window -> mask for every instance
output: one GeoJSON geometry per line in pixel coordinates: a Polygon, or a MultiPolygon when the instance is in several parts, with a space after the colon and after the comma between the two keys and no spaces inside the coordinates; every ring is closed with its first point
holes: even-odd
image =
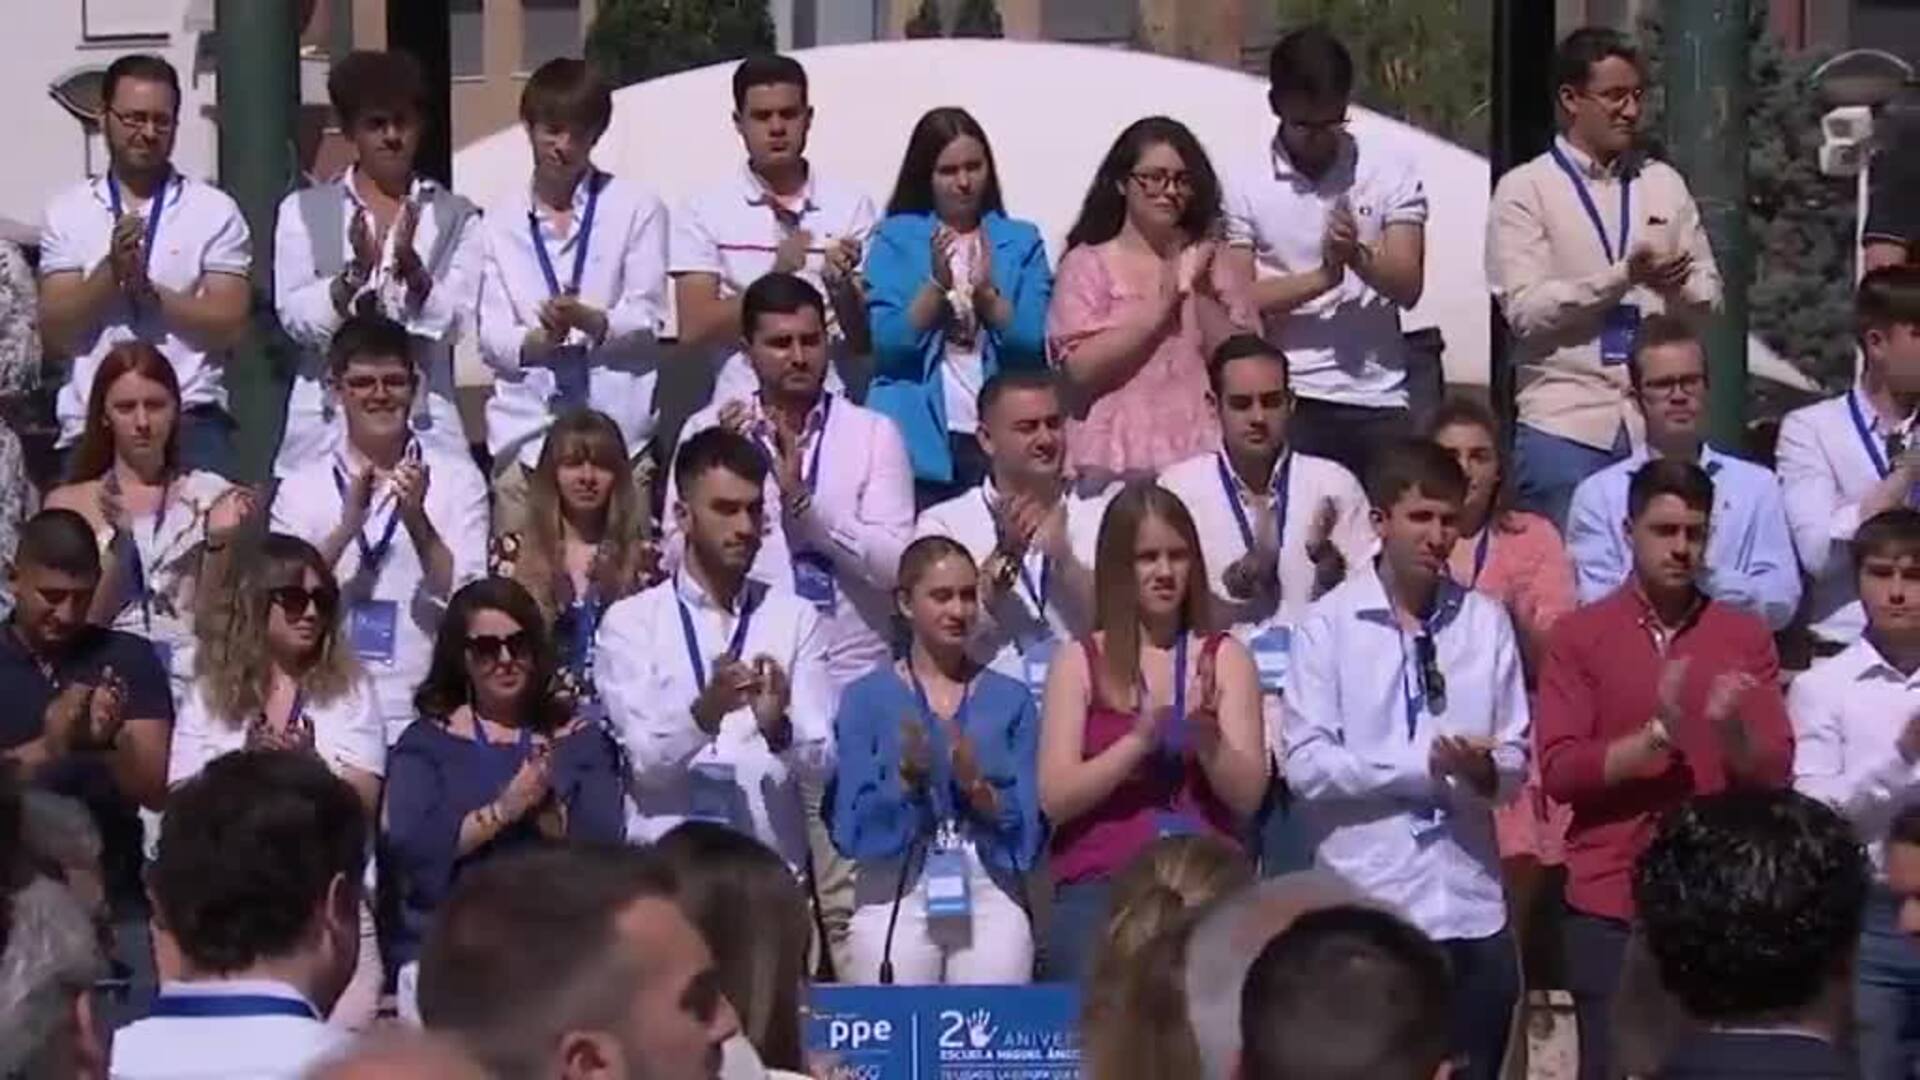
{"type": "Polygon", "coordinates": [[[583,36],[580,0],[522,0],[522,48],[520,70],[529,73],[553,58],[580,55],[583,36]]]}
{"type": "Polygon", "coordinates": [[[455,77],[478,77],[485,73],[485,46],[483,0],[449,0],[449,38],[451,75],[455,77]]]}

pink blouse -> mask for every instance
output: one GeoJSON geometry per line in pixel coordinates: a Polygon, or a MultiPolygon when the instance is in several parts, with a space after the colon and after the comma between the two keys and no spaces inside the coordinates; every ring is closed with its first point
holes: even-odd
{"type": "MultiPolygon", "coordinates": [[[[1189,298],[1176,319],[1149,340],[1147,359],[1126,383],[1090,401],[1079,400],[1067,428],[1067,464],[1081,476],[1126,477],[1154,475],[1176,462],[1219,448],[1220,440],[1216,414],[1207,404],[1207,361],[1200,323],[1189,298]]],[[[1156,282],[1133,280],[1120,269],[1111,242],[1068,249],[1059,266],[1048,316],[1048,354],[1057,367],[1085,340],[1134,318],[1150,300],[1156,282]]],[[[1223,275],[1217,258],[1212,271],[1217,294],[1226,302],[1230,320],[1242,327],[1250,323],[1239,285],[1223,275]]]]}
{"type": "MultiPolygon", "coordinates": [[[[1578,604],[1572,563],[1560,535],[1548,519],[1528,512],[1510,511],[1493,517],[1484,563],[1475,571],[1481,536],[1461,538],[1450,555],[1450,570],[1457,580],[1502,603],[1510,612],[1531,685],[1533,668],[1544,653],[1547,636],[1555,622],[1578,604]]],[[[1537,741],[1526,784],[1516,799],[1495,812],[1496,833],[1503,858],[1532,858],[1546,866],[1564,862],[1564,838],[1570,812],[1564,805],[1550,802],[1539,786],[1537,741]]]]}

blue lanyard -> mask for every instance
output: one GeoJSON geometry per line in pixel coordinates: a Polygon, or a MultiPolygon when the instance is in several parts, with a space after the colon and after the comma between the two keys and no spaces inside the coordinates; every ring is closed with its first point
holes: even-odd
{"type": "Polygon", "coordinates": [[[1029,573],[1024,559],[1019,563],[1018,572],[1021,582],[1034,601],[1036,616],[1045,621],[1047,599],[1050,594],[1051,575],[1053,567],[1051,559],[1042,557],[1040,574],[1037,587],[1029,573]]]}
{"type": "MultiPolygon", "coordinates": [[[[905,663],[906,670],[927,728],[930,739],[941,737],[944,731],[921,681],[913,668],[910,656],[905,663]]],[[[952,719],[955,729],[965,732],[965,721],[974,681],[969,679],[963,686],[961,699],[952,719]]],[[[943,812],[950,819],[955,815],[948,809],[943,812]]],[[[942,812],[937,806],[935,812],[942,812]]]]}
{"type": "MultiPolygon", "coordinates": [[[[1254,544],[1254,534],[1252,524],[1241,502],[1237,485],[1224,454],[1215,454],[1218,474],[1227,503],[1233,514],[1247,549],[1251,550],[1254,544]]],[[[1276,528],[1276,540],[1283,543],[1290,489],[1290,472],[1294,457],[1288,452],[1271,482],[1276,528]]]]}
{"type": "Polygon", "coordinates": [[[1859,403],[1857,391],[1849,391],[1847,397],[1852,423],[1867,454],[1879,477],[1883,479],[1890,475],[1891,467],[1882,447],[1872,434],[1871,429],[1859,403]]]}
{"type": "MultiPolygon", "coordinates": [[[[142,253],[143,269],[150,267],[159,229],[161,213],[164,207],[168,189],[175,178],[170,170],[163,178],[149,207],[145,225],[145,241],[142,253]]],[[[110,209],[116,224],[124,213],[124,206],[118,182],[110,168],[106,175],[106,184],[109,196],[110,209]]]]}
{"type": "MultiPolygon", "coordinates": [[[[132,545],[130,571],[136,600],[141,606],[145,636],[152,637],[150,575],[160,569],[157,555],[151,572],[136,544],[132,545]]],[[[167,516],[172,477],[162,481],[158,505],[155,514],[150,546],[158,553],[161,533],[167,516]]],[[[116,476],[110,467],[102,479],[103,486],[117,499],[122,493],[116,476]]]]}
{"type": "Polygon", "coordinates": [[[528,212],[528,222],[533,248],[551,295],[578,296],[580,291],[600,193],[602,174],[591,168],[586,180],[588,191],[587,204],[580,222],[573,259],[570,282],[563,291],[554,266],[543,239],[539,220],[534,209],[530,206],[528,212]]]}
{"type": "MultiPolygon", "coordinates": [[[[367,541],[363,531],[356,531],[355,540],[361,555],[362,572],[377,575],[392,545],[401,516],[400,509],[396,501],[384,530],[378,542],[370,545],[367,541]]],[[[332,474],[344,506],[348,488],[346,480],[339,468],[335,467],[332,474]]]]}
{"type": "Polygon", "coordinates": [[[153,1002],[148,1015],[155,1018],[231,1018],[277,1016],[297,1017],[317,1021],[321,1019],[312,1006],[302,1000],[266,994],[206,995],[163,994],[153,1002]]]}
{"type": "Polygon", "coordinates": [[[1475,547],[1472,576],[1467,588],[1471,589],[1476,588],[1488,559],[1490,547],[1490,540],[1495,524],[1490,518],[1483,528],[1475,547]]]}
{"type": "Polygon", "coordinates": [[[592,644],[608,604],[601,602],[590,587],[586,597],[572,604],[572,634],[569,646],[569,665],[578,676],[590,682],[592,671],[592,644]]]}
{"type": "Polygon", "coordinates": [[[1550,147],[1552,157],[1571,182],[1589,219],[1598,235],[1609,264],[1615,263],[1627,254],[1630,225],[1630,199],[1631,179],[1623,175],[1620,181],[1620,248],[1617,256],[1606,231],[1597,206],[1589,188],[1572,163],[1556,144],[1550,147]]]}
{"type": "MultiPolygon", "coordinates": [[[[676,600],[685,644],[698,691],[704,691],[707,684],[707,672],[691,614],[684,601],[676,595],[676,600]]],[[[752,583],[747,582],[748,594],[742,599],[740,616],[729,643],[726,655],[729,659],[738,660],[752,619],[758,605],[758,598],[751,593],[752,583]]]]}

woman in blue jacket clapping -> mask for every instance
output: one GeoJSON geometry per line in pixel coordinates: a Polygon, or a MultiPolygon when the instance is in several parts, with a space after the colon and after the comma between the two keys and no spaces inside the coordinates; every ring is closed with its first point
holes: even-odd
{"type": "Polygon", "coordinates": [[[886,216],[872,236],[865,275],[875,368],[867,404],[894,419],[906,440],[915,474],[917,509],[961,494],[986,479],[987,463],[977,441],[976,396],[986,380],[1005,367],[1044,367],[1045,320],[1053,284],[1042,236],[1034,225],[1006,217],[992,151],[978,122],[962,108],[941,107],[924,114],[912,132],[886,216]]]}

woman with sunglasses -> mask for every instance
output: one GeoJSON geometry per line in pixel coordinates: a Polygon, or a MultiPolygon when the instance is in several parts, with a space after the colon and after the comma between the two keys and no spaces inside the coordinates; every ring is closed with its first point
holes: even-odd
{"type": "Polygon", "coordinates": [[[1068,427],[1068,464],[1085,479],[1146,478],[1177,462],[1219,448],[1218,422],[1207,400],[1206,357],[1232,331],[1249,328],[1253,319],[1231,274],[1215,259],[1222,222],[1221,186],[1203,148],[1187,127],[1166,117],[1148,117],[1126,128],[1101,162],[1066,242],[1048,317],[1048,351],[1071,385],[1075,417],[1068,427]]]}
{"type": "Polygon", "coordinates": [[[1104,514],[1097,545],[1095,633],[1056,655],[1048,679],[1039,754],[1040,801],[1053,830],[1050,865],[1056,888],[1046,956],[1051,979],[1080,981],[1107,911],[1112,878],[1160,837],[1207,833],[1240,843],[1265,796],[1269,774],[1256,669],[1245,647],[1228,635],[1211,631],[1210,598],[1200,545],[1190,514],[1177,497],[1156,485],[1135,482],[1120,490],[1104,514]]]}
{"type": "Polygon", "coordinates": [[[418,716],[391,749],[384,823],[400,903],[399,924],[390,932],[391,964],[402,967],[414,962],[427,924],[462,872],[474,863],[529,844],[563,840],[618,842],[624,839],[622,775],[613,743],[601,727],[576,718],[552,688],[556,665],[544,617],[526,589],[511,580],[495,577],[470,583],[455,593],[443,618],[426,677],[414,697],[418,716]]]}
{"type": "Polygon", "coordinates": [[[535,601],[551,629],[562,661],[559,671],[562,691],[583,715],[597,709],[591,661],[593,639],[604,611],[614,602],[661,580],[658,551],[652,542],[643,499],[635,485],[634,468],[617,425],[606,415],[589,409],[562,414],[549,431],[529,483],[524,528],[494,537],[490,558],[492,574],[517,581],[535,601]]]}
{"type": "Polygon", "coordinates": [[[946,106],[926,112],[912,131],[885,218],[872,235],[866,271],[868,309],[876,364],[867,404],[895,420],[906,440],[915,475],[917,505],[921,508],[956,496],[986,479],[987,461],[975,435],[979,426],[976,400],[984,384],[1002,369],[1045,367],[1044,332],[1053,279],[1043,239],[1034,225],[1006,217],[996,164],[984,130],[966,110],[946,106]]]}
{"type": "Polygon", "coordinates": [[[1038,743],[1038,713],[1025,684],[979,666],[965,649],[980,613],[977,568],[967,549],[948,537],[928,535],[908,546],[900,561],[896,603],[912,638],[908,654],[851,684],[842,698],[835,725],[839,759],[830,829],[836,848],[856,862],[856,910],[849,925],[850,981],[913,984],[1020,984],[1032,978],[1033,941],[1022,882],[1035,863],[1043,837],[1034,769],[1038,743]]]}
{"type": "Polygon", "coordinates": [[[73,510],[89,520],[101,548],[103,572],[89,614],[91,622],[148,638],[173,681],[175,702],[183,699],[188,674],[193,671],[194,588],[204,555],[223,546],[238,523],[254,511],[254,496],[212,471],[182,469],[179,456],[180,392],[172,364],[147,342],[129,341],[114,347],[104,358],[92,386],[83,433],[69,462],[69,481],[48,494],[46,507],[73,510]]]}
{"type": "MultiPolygon", "coordinates": [[[[202,586],[226,602],[205,606],[191,687],[176,712],[168,769],[169,787],[196,776],[214,758],[244,748],[294,749],[315,753],[362,798],[370,820],[377,814],[388,751],[373,689],[341,630],[338,589],[328,565],[311,545],[294,537],[270,533],[256,551],[220,561],[220,570],[202,586]]],[[[367,1025],[376,1013],[382,972],[369,893],[362,914],[360,960],[352,982],[335,1007],[332,1022],[355,1030],[367,1025]]]]}

